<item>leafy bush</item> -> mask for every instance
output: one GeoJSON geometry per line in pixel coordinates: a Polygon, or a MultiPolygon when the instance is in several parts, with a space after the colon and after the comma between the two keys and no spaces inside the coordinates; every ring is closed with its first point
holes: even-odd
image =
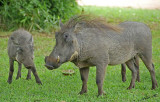
{"type": "Polygon", "coordinates": [[[1,2],[0,0],[0,4],[1,24],[2,22],[3,26],[1,25],[3,30],[14,30],[20,27],[22,27],[30,31],[33,30],[43,31],[48,32],[50,31],[57,26],[59,19],[63,19],[61,20],[64,21],[68,20],[71,16],[76,14],[79,13],[79,9],[77,4],[75,0],[2,0],[1,2]]]}

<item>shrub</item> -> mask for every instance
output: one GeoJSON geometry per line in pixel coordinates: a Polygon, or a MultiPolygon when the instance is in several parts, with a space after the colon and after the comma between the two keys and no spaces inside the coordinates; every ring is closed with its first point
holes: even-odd
{"type": "Polygon", "coordinates": [[[68,20],[71,16],[76,14],[79,13],[79,9],[77,4],[75,0],[3,0],[1,1],[0,2],[1,7],[0,5],[1,22],[3,25],[3,30],[14,30],[18,28],[22,27],[30,31],[33,30],[37,30],[41,32],[43,31],[48,32],[52,29],[56,27],[60,18],[64,21],[68,20]]]}

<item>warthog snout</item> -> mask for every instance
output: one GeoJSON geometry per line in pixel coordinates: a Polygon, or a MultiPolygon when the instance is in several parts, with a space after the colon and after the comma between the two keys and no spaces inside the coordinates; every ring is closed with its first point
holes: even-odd
{"type": "Polygon", "coordinates": [[[34,66],[24,66],[28,69],[30,69],[34,66]]]}
{"type": "Polygon", "coordinates": [[[59,56],[56,58],[54,58],[50,56],[46,56],[45,59],[45,67],[46,67],[50,70],[58,68],[59,65],[58,64],[60,60],[59,56]]]}
{"type": "Polygon", "coordinates": [[[26,57],[28,58],[24,58],[26,59],[22,62],[27,69],[30,69],[34,67],[34,63],[32,58],[30,57],[26,57]]]}

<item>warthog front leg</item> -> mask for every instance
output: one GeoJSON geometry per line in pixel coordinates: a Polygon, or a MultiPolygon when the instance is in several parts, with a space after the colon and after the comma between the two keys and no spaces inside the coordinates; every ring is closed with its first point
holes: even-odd
{"type": "Polygon", "coordinates": [[[10,59],[9,60],[10,65],[9,74],[8,81],[7,81],[10,85],[12,82],[12,78],[14,70],[14,60],[10,59]]]}
{"type": "Polygon", "coordinates": [[[87,93],[87,84],[89,71],[89,67],[84,67],[86,68],[82,68],[78,69],[80,70],[81,79],[83,84],[82,83],[82,88],[80,92],[78,93],[80,94],[87,93]]]}
{"type": "Polygon", "coordinates": [[[132,79],[130,85],[127,89],[131,89],[135,87],[135,83],[137,75],[137,71],[134,63],[134,59],[132,59],[128,61],[127,60],[126,64],[131,71],[132,73],[132,79]]]}
{"type": "Polygon", "coordinates": [[[31,79],[31,69],[28,69],[28,72],[26,80],[27,78],[27,80],[31,79]]]}
{"type": "Polygon", "coordinates": [[[96,83],[98,87],[98,96],[100,96],[104,94],[103,88],[103,84],[105,76],[106,66],[101,65],[97,65],[96,68],[96,83]]]}
{"type": "Polygon", "coordinates": [[[125,64],[121,64],[121,69],[122,81],[125,82],[126,80],[126,68],[125,64]]]}
{"type": "Polygon", "coordinates": [[[38,84],[42,84],[39,78],[35,67],[32,67],[31,69],[33,73],[33,74],[35,77],[36,81],[38,84]]]}
{"type": "Polygon", "coordinates": [[[18,71],[16,79],[22,78],[21,77],[21,72],[22,64],[18,62],[18,71]]]}

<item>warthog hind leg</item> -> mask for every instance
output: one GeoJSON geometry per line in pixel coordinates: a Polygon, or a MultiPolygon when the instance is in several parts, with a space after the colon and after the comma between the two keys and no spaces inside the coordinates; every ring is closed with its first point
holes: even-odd
{"type": "Polygon", "coordinates": [[[127,89],[131,89],[135,87],[135,83],[137,75],[137,71],[134,63],[134,59],[130,59],[132,60],[127,61],[126,64],[131,71],[132,73],[132,77],[130,85],[127,89]]]}

